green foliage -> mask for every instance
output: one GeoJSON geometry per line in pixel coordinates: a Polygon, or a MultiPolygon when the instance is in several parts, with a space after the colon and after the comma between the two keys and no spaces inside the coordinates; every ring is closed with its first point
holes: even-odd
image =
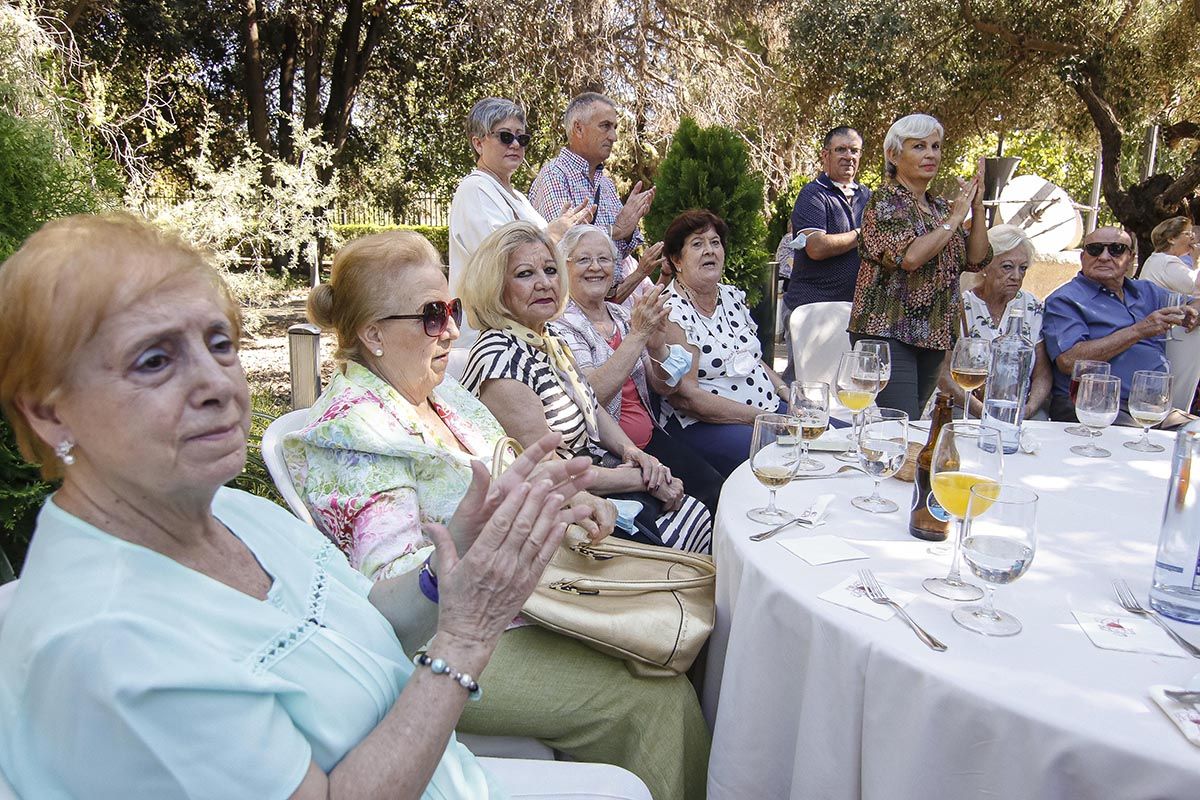
{"type": "Polygon", "coordinates": [[[252,387],[251,402],[251,428],[248,436],[246,462],[242,473],[231,481],[228,485],[283,505],[283,501],[275,487],[261,454],[261,439],[268,425],[277,418],[291,410],[288,406],[269,393],[252,387]]]}
{"type": "MultiPolygon", "coordinates": [[[[11,429],[5,420],[0,416],[0,557],[0,574],[4,570],[4,561],[11,564],[12,569],[19,571],[27,550],[36,515],[47,497],[54,487],[42,480],[37,467],[29,464],[19,454],[11,429]]],[[[0,575],[0,583],[4,583],[4,575],[0,575]]]]}
{"type": "Polygon", "coordinates": [[[769,253],[764,247],[767,232],[762,213],[763,195],[763,178],[751,170],[745,144],[732,130],[718,126],[701,129],[691,118],[684,118],[661,165],[655,182],[657,189],[655,200],[645,220],[647,233],[651,242],[661,239],[670,222],[681,212],[690,209],[706,209],[722,217],[729,226],[724,281],[746,292],[748,305],[752,307],[761,299],[769,253]]]}
{"type": "Polygon", "coordinates": [[[357,238],[389,230],[412,230],[428,239],[438,251],[442,258],[444,263],[448,262],[449,242],[449,232],[447,226],[425,226],[353,224],[333,224],[333,230],[343,244],[357,238]]]}
{"type": "Polygon", "coordinates": [[[796,175],[791,178],[786,189],[779,193],[771,207],[766,239],[766,249],[772,254],[786,232],[795,203],[801,189],[812,177],[801,175],[796,175]]]}

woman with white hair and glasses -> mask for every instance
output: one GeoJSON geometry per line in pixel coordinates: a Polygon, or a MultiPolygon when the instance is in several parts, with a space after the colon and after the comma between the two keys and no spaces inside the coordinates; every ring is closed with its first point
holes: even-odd
{"type": "MultiPolygon", "coordinates": [[[[522,164],[531,138],[526,129],[526,116],[521,106],[507,99],[491,97],[477,101],[467,117],[466,130],[471,146],[477,157],[476,168],[462,180],[456,190],[450,210],[449,231],[450,286],[452,295],[461,296],[459,280],[469,258],[490,233],[503,225],[516,221],[527,221],[548,232],[551,239],[557,241],[572,225],[590,220],[593,210],[588,200],[575,207],[564,206],[558,218],[549,223],[529,201],[527,196],[513,187],[512,176],[522,164]]],[[[465,325],[457,347],[468,347],[478,335],[465,325]]]]}
{"type": "Polygon", "coordinates": [[[916,418],[935,387],[946,351],[953,349],[960,317],[959,275],[963,270],[977,272],[992,260],[982,207],[982,165],[969,182],[957,178],[958,190],[951,201],[930,193],[929,187],[940,167],[944,129],[935,117],[913,113],[892,124],[884,141],[887,181],[874,193],[864,213],[859,246],[862,262],[858,276],[849,326],[850,340],[883,339],[889,342],[891,354],[891,379],[876,400],[880,406],[899,408],[916,418]],[[968,234],[962,227],[969,211],[976,222],[968,234]]]}
{"type": "MultiPolygon", "coordinates": [[[[1043,303],[1021,286],[1035,253],[1033,244],[1023,229],[1016,225],[996,225],[988,231],[988,240],[995,254],[990,262],[979,273],[980,280],[974,288],[962,291],[963,309],[960,330],[961,335],[992,340],[1003,332],[1008,315],[1018,311],[1023,319],[1022,334],[1035,344],[1034,370],[1025,406],[1024,418],[1028,419],[1039,413],[1049,398],[1052,380],[1052,369],[1042,336],[1043,303]]],[[[979,419],[982,413],[982,388],[975,393],[965,391],[950,378],[947,365],[938,381],[940,390],[954,398],[959,409],[969,401],[971,416],[979,419]]]]}

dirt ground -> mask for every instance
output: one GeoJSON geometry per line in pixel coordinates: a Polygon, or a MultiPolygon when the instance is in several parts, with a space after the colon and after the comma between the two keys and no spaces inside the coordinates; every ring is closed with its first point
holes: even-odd
{"type": "MultiPolygon", "coordinates": [[[[291,399],[290,372],[287,330],[293,325],[307,322],[304,312],[308,289],[298,288],[289,292],[279,305],[247,311],[248,325],[255,333],[243,336],[240,356],[253,392],[262,392],[283,405],[290,407],[291,399]]],[[[334,337],[330,333],[321,336],[322,366],[322,386],[333,370],[334,337]]]]}

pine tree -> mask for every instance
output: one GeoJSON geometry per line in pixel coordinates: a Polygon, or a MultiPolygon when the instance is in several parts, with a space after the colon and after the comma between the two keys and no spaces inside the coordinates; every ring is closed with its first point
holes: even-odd
{"type": "Polygon", "coordinates": [[[763,218],[763,178],[751,171],[745,145],[732,130],[718,126],[701,129],[693,119],[684,117],[656,176],[656,196],[645,221],[649,241],[660,240],[668,225],[680,212],[691,209],[706,209],[723,218],[729,227],[723,282],[746,291],[748,304],[752,307],[761,300],[770,255],[764,248],[766,228],[763,218]]]}

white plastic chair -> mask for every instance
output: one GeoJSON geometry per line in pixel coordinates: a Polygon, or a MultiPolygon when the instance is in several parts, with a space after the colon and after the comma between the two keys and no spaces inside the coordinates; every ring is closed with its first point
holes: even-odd
{"type": "Polygon", "coordinates": [[[466,348],[452,348],[449,354],[449,359],[446,373],[458,381],[461,382],[467,363],[470,350],[466,348]]]}
{"type": "MultiPolygon", "coordinates": [[[[2,629],[5,617],[17,588],[18,581],[13,581],[0,586],[0,629],[2,629]]],[[[15,792],[7,781],[2,773],[0,773],[0,800],[18,800],[15,792]]]]}
{"type": "Polygon", "coordinates": [[[795,380],[812,381],[824,381],[833,386],[841,352],[852,349],[847,329],[852,304],[848,302],[822,302],[798,306],[791,314],[789,322],[789,332],[795,376],[795,380]]]}

